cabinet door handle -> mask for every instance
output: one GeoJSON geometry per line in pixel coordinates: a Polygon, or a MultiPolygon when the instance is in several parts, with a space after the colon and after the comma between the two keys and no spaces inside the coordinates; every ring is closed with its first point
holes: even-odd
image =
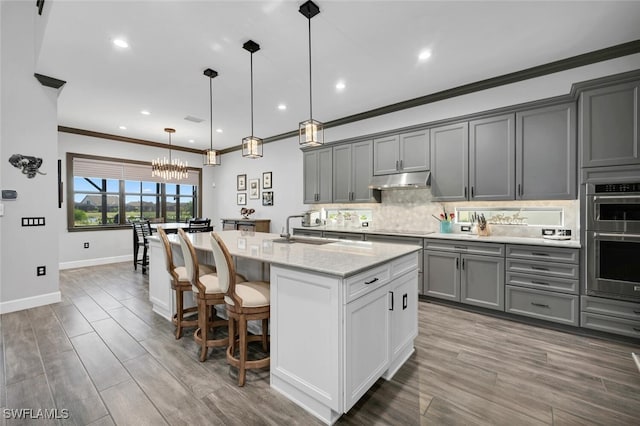
{"type": "Polygon", "coordinates": [[[456,258],[456,269],[459,269],[459,258],[456,258]]]}
{"type": "Polygon", "coordinates": [[[396,160],[396,167],[395,165],[396,170],[399,170],[399,162],[400,161],[396,160]]]}
{"type": "Polygon", "coordinates": [[[537,252],[532,252],[532,255],[535,256],[550,256],[550,254],[549,253],[537,252]]]}
{"type": "Polygon", "coordinates": [[[465,268],[465,259],[462,259],[462,263],[461,261],[462,266],[462,270],[466,269],[465,268]]]}
{"type": "Polygon", "coordinates": [[[548,286],[550,285],[549,283],[535,280],[532,280],[531,283],[533,284],[544,285],[548,286]]]}
{"type": "Polygon", "coordinates": [[[521,184],[518,184],[518,195],[521,196],[522,196],[521,184]]]}
{"type": "Polygon", "coordinates": [[[405,293],[403,296],[403,310],[405,310],[408,306],[408,295],[405,293]]]}
{"type": "Polygon", "coordinates": [[[400,163],[400,170],[403,170],[403,161],[401,158],[400,163]]]}
{"type": "Polygon", "coordinates": [[[379,280],[377,277],[375,278],[370,281],[365,281],[364,284],[368,285],[378,281],[379,280]]]}
{"type": "Polygon", "coordinates": [[[544,304],[533,302],[531,302],[531,305],[539,307],[548,308],[550,308],[548,304],[544,304]]]}
{"type": "Polygon", "coordinates": [[[474,198],[474,188],[475,187],[471,186],[471,198],[474,198]]]}
{"type": "Polygon", "coordinates": [[[535,266],[536,265],[531,265],[531,269],[535,270],[548,271],[549,269],[545,267],[535,266]]]}
{"type": "Polygon", "coordinates": [[[466,200],[467,196],[467,188],[465,185],[464,190],[464,197],[466,200]]]}
{"type": "Polygon", "coordinates": [[[392,311],[394,310],[394,294],[393,292],[389,292],[389,293],[391,297],[391,305],[389,310],[392,311]]]}

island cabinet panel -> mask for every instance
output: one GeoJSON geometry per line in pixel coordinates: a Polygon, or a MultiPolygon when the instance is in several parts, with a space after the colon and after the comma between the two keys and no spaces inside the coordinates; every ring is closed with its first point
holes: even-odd
{"type": "Polygon", "coordinates": [[[576,106],[575,102],[516,112],[516,199],[520,200],[551,199],[575,199],[577,194],[577,161],[576,106]]]}
{"type": "Polygon", "coordinates": [[[636,81],[582,91],[579,99],[580,117],[580,140],[582,152],[582,167],[614,166],[629,164],[640,164],[640,81],[636,81]]]}
{"type": "Polygon", "coordinates": [[[476,120],[469,122],[469,190],[468,196],[470,201],[498,200],[513,200],[515,196],[515,114],[507,114],[476,120]]]}
{"type": "Polygon", "coordinates": [[[441,201],[465,201],[468,197],[468,122],[463,122],[430,129],[431,169],[431,191],[434,199],[441,201]]]}
{"type": "Polygon", "coordinates": [[[391,305],[390,309],[391,321],[391,357],[392,363],[387,374],[384,377],[388,379],[402,366],[411,352],[409,352],[413,347],[413,341],[417,337],[418,331],[417,305],[418,301],[417,276],[417,272],[414,268],[413,272],[407,273],[393,281],[391,288],[391,305]]]}
{"type": "Polygon", "coordinates": [[[307,151],[303,153],[303,203],[307,204],[328,203],[332,202],[332,189],[333,176],[332,172],[333,164],[333,148],[323,148],[307,151]]]}

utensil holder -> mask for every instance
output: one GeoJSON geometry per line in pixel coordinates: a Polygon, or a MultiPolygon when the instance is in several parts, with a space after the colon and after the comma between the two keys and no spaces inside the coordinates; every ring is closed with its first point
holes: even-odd
{"type": "Polygon", "coordinates": [[[452,223],[448,221],[441,221],[440,224],[440,233],[451,233],[452,231],[452,223]]]}

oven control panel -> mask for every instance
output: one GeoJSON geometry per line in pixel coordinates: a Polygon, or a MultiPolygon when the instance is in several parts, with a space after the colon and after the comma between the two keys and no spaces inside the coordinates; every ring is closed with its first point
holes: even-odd
{"type": "Polygon", "coordinates": [[[640,183],[610,183],[606,184],[595,184],[595,193],[621,193],[640,192],[640,183]]]}

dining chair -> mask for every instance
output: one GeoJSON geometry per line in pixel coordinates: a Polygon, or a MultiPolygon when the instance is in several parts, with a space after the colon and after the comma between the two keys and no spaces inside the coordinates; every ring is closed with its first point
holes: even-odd
{"type": "MultiPolygon", "coordinates": [[[[201,362],[205,361],[207,357],[208,348],[215,347],[225,346],[229,343],[228,335],[214,340],[213,336],[215,328],[227,326],[228,324],[227,320],[217,318],[215,305],[225,305],[225,292],[220,288],[219,279],[216,273],[206,274],[200,274],[200,268],[194,247],[190,240],[189,236],[183,229],[179,229],[178,233],[184,259],[187,276],[192,286],[192,291],[196,295],[198,318],[198,327],[194,333],[194,340],[199,344],[201,349],[199,358],[201,362]]],[[[243,281],[247,280],[242,276],[234,276],[234,278],[243,281]]]]}
{"type": "Polygon", "coordinates": [[[134,270],[137,270],[137,266],[138,264],[142,265],[142,273],[145,274],[148,266],[148,242],[147,237],[152,234],[151,226],[148,220],[133,221],[133,258],[134,270]],[[142,258],[139,260],[139,255],[140,248],[143,248],[142,258]]]}
{"type": "Polygon", "coordinates": [[[226,245],[217,233],[211,231],[210,240],[218,275],[219,288],[226,293],[224,299],[228,315],[229,341],[226,357],[228,363],[238,369],[238,386],[244,386],[246,379],[246,370],[270,367],[270,356],[268,352],[268,336],[270,312],[270,286],[268,282],[260,281],[249,281],[241,282],[237,280],[234,263],[226,245]],[[263,351],[267,353],[265,357],[254,360],[247,360],[248,342],[261,341],[263,351]],[[262,325],[261,335],[248,335],[248,322],[252,320],[260,320],[262,325]],[[236,348],[239,353],[236,357],[236,348]]]}
{"type": "MultiPolygon", "coordinates": [[[[182,338],[182,331],[183,327],[195,327],[198,323],[197,319],[185,319],[185,315],[197,312],[197,306],[184,308],[184,293],[192,291],[192,285],[184,265],[176,266],[170,242],[166,232],[162,227],[158,227],[157,230],[163,244],[164,248],[166,269],[171,278],[171,286],[174,291],[176,303],[176,311],[172,318],[172,321],[176,328],[175,335],[176,340],[182,338]]],[[[199,275],[215,273],[216,271],[215,266],[199,263],[199,275]]]]}
{"type": "Polygon", "coordinates": [[[208,218],[198,218],[189,220],[188,225],[188,232],[192,233],[199,232],[208,232],[213,231],[210,224],[211,220],[208,218]]]}

